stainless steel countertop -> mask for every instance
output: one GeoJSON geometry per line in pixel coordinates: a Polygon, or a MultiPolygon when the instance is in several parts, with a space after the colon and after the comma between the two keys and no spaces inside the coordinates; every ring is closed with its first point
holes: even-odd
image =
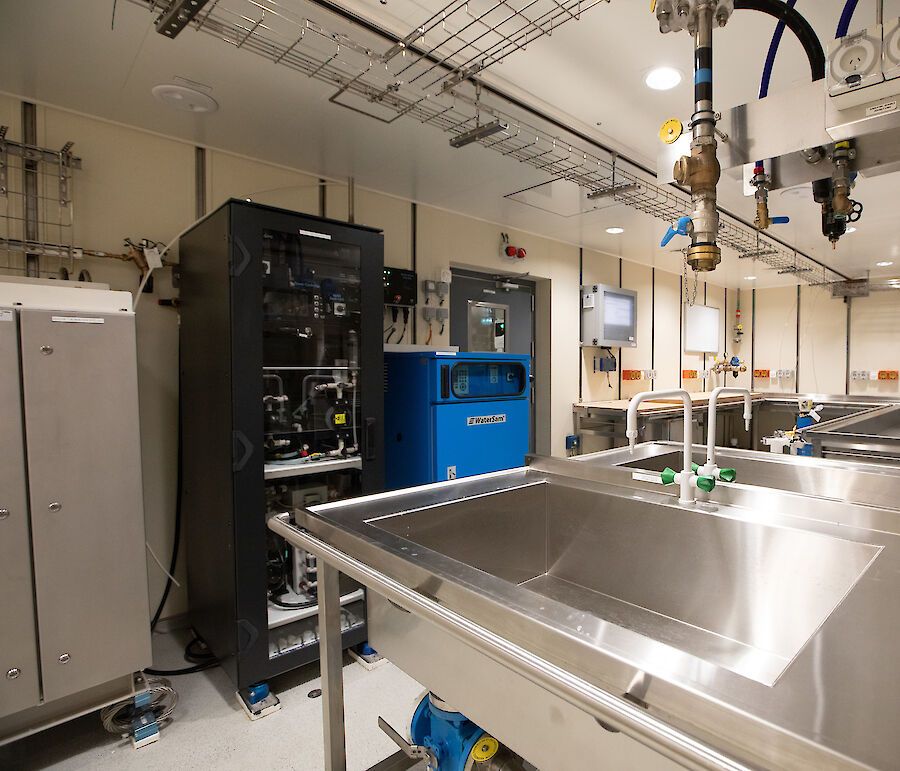
{"type": "Polygon", "coordinates": [[[866,445],[877,443],[891,446],[896,450],[900,443],[900,405],[894,404],[853,415],[827,421],[806,429],[805,433],[812,437],[830,441],[843,440],[866,445]]]}
{"type": "MultiPolygon", "coordinates": [[[[852,407],[858,406],[862,410],[900,403],[900,397],[894,398],[857,395],[835,395],[808,393],[796,394],[773,392],[755,393],[752,400],[754,405],[766,403],[795,406],[800,398],[810,399],[816,404],[821,404],[852,407]]],[[[616,400],[608,403],[601,402],[577,403],[573,404],[573,411],[580,416],[604,416],[624,419],[628,400],[616,400]]],[[[673,404],[670,408],[654,406],[652,414],[640,414],[641,420],[682,416],[682,404],[673,404]]],[[[718,410],[736,409],[743,404],[739,399],[731,402],[721,402],[718,410]]],[[[693,406],[694,411],[706,411],[707,403],[703,402],[693,406]]]]}
{"type": "MultiPolygon", "coordinates": [[[[765,487],[792,493],[884,508],[900,509],[900,468],[865,462],[865,457],[856,461],[827,459],[722,447],[716,447],[716,462],[719,467],[736,469],[736,482],[753,487],[765,487]],[[885,475],[892,481],[886,482],[885,475]]],[[[573,456],[568,461],[593,467],[615,467],[625,469],[633,474],[647,471],[653,475],[667,467],[681,469],[683,442],[665,441],[639,443],[632,451],[628,446],[573,456]]],[[[693,460],[702,466],[706,461],[707,446],[695,444],[692,451],[693,460]]],[[[726,483],[719,482],[708,498],[716,502],[731,487],[726,483]]],[[[653,489],[653,483],[647,483],[647,489],[653,489]]]]}
{"type": "MultiPolygon", "coordinates": [[[[719,501],[685,508],[665,488],[651,489],[631,478],[631,469],[602,468],[567,460],[540,458],[529,467],[318,506],[295,513],[296,522],[327,543],[407,587],[617,697],[630,692],[653,716],[749,765],[762,768],[895,768],[900,754],[900,660],[895,652],[900,627],[900,519],[896,511],[736,484],[716,488],[719,501]],[[532,554],[538,575],[526,579],[519,569],[530,563],[515,546],[522,534],[541,535],[524,520],[542,490],[559,501],[549,507],[562,519],[571,569],[620,585],[606,610],[597,607],[598,593],[579,598],[579,577],[571,591],[559,586],[529,588],[528,582],[541,579],[541,552],[532,554]],[[472,508],[453,504],[472,501],[480,517],[458,520],[460,527],[447,529],[448,515],[472,508]],[[626,601],[628,592],[655,599],[642,605],[626,601]],[[675,608],[669,617],[659,614],[667,602],[675,608]],[[463,549],[465,561],[447,555],[463,549]]],[[[879,477],[900,498],[895,476],[879,477]]]]}

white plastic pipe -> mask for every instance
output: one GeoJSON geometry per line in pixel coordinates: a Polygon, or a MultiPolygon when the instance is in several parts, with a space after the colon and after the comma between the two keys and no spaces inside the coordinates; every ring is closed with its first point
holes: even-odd
{"type": "Polygon", "coordinates": [[[680,397],[683,403],[683,418],[684,422],[683,437],[683,469],[679,477],[681,503],[693,503],[692,472],[692,411],[693,405],[690,394],[683,389],[666,390],[641,392],[632,397],[628,405],[626,425],[626,436],[629,441],[629,445],[633,450],[638,436],[637,421],[638,407],[645,400],[656,398],[680,397]]]}
{"type": "Polygon", "coordinates": [[[715,464],[715,446],[717,403],[720,394],[727,393],[744,394],[744,413],[745,429],[749,431],[751,416],[751,394],[748,388],[721,386],[714,389],[709,398],[707,424],[707,456],[705,468],[713,468],[715,464]]]}

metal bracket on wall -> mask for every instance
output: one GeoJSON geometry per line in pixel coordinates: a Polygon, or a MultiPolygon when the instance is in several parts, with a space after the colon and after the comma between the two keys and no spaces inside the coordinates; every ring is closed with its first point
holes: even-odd
{"type": "Polygon", "coordinates": [[[71,168],[82,169],[82,160],[78,157],[71,155],[72,142],[67,142],[62,149],[58,150],[49,149],[5,139],[9,126],[1,125],[0,130],[0,140],[5,144],[5,152],[10,156],[15,156],[40,163],[57,164],[63,164],[71,168]]]}
{"type": "Polygon", "coordinates": [[[7,126],[0,126],[0,196],[7,197],[8,189],[7,168],[8,170],[8,159],[7,142],[5,138],[8,128],[7,126]]]}
{"type": "MultiPolygon", "coordinates": [[[[5,268],[16,270],[12,263],[13,255],[25,255],[25,275],[37,275],[43,272],[37,262],[38,257],[77,259],[83,257],[83,250],[74,247],[69,240],[73,223],[72,196],[72,171],[82,168],[82,160],[71,153],[74,142],[68,142],[61,148],[56,150],[41,147],[29,142],[12,141],[7,138],[8,126],[2,125],[0,129],[0,197],[7,199],[19,198],[21,203],[10,207],[0,222],[0,252],[5,252],[9,260],[5,268]],[[16,186],[16,166],[22,171],[21,187],[16,186]]],[[[33,120],[25,127],[34,131],[33,120]]]]}

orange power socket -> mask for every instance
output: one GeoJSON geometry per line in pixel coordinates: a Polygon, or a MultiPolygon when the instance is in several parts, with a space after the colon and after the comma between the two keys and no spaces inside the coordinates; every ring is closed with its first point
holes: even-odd
{"type": "Polygon", "coordinates": [[[682,372],[682,379],[697,379],[698,375],[698,370],[684,369],[682,372]]]}
{"type": "Polygon", "coordinates": [[[766,369],[754,369],[753,374],[754,378],[770,378],[770,370],[766,369]]]}
{"type": "Polygon", "coordinates": [[[898,370],[880,370],[878,373],[878,380],[898,380],[898,370]]]}
{"type": "Polygon", "coordinates": [[[622,380],[632,381],[641,380],[642,378],[642,374],[641,370],[628,370],[622,369],[622,380]]]}

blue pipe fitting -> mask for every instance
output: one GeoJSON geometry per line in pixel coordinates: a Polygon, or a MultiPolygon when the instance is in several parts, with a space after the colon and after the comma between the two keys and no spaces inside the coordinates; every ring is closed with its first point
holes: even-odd
{"type": "Polygon", "coordinates": [[[432,700],[431,694],[427,694],[418,705],[413,716],[411,726],[411,737],[413,744],[426,747],[435,754],[440,771],[464,771],[471,754],[476,760],[486,760],[493,756],[499,748],[497,740],[485,733],[480,727],[458,712],[448,712],[436,706],[432,700]]]}

